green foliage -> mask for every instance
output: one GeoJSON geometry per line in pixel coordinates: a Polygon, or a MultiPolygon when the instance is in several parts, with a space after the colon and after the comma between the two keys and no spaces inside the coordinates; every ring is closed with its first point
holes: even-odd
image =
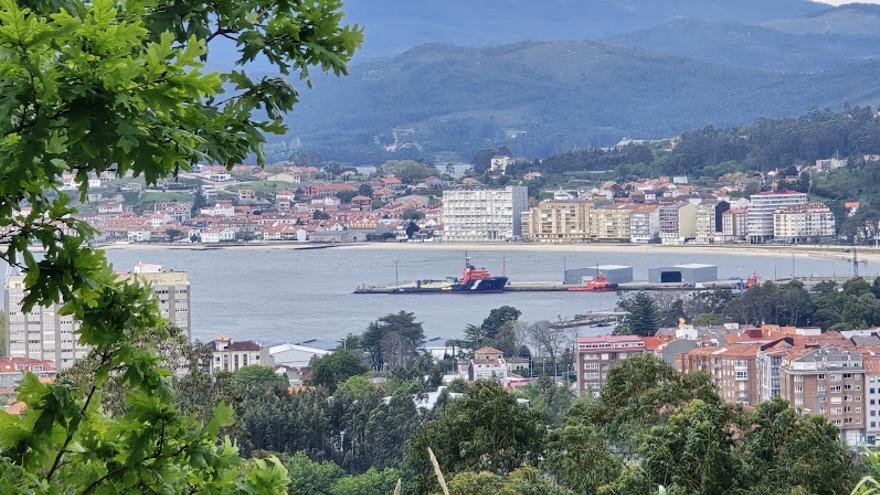
{"type": "Polygon", "coordinates": [[[466,343],[473,351],[484,346],[492,346],[504,351],[506,355],[512,355],[517,351],[515,330],[512,324],[518,321],[522,311],[510,306],[503,306],[491,310],[489,314],[480,325],[469,325],[464,329],[466,343]]]}
{"type": "Polygon", "coordinates": [[[361,343],[364,349],[369,355],[370,362],[374,369],[379,370],[404,366],[417,354],[417,348],[425,339],[422,324],[415,321],[415,314],[401,311],[397,313],[386,315],[371,323],[361,337],[361,343]]]}
{"type": "Polygon", "coordinates": [[[393,174],[404,183],[409,184],[414,184],[430,176],[439,175],[438,171],[434,165],[424,163],[411,160],[396,160],[386,162],[381,166],[384,172],[393,174]]]}
{"type": "Polygon", "coordinates": [[[638,292],[633,298],[621,301],[620,304],[621,308],[628,312],[623,324],[629,331],[632,335],[647,336],[651,336],[655,335],[660,325],[660,309],[655,299],[649,294],[645,292],[638,292]]]}
{"type": "Polygon", "coordinates": [[[449,482],[450,492],[456,495],[572,495],[576,493],[561,486],[555,481],[542,473],[534,467],[524,467],[513,471],[510,475],[505,477],[489,472],[466,472],[455,475],[449,482]]]}
{"type": "Polygon", "coordinates": [[[311,375],[309,378],[309,383],[316,386],[324,386],[331,394],[335,391],[338,384],[354,376],[363,374],[368,370],[359,358],[344,350],[340,349],[323,356],[315,356],[310,363],[311,371],[311,375]]]}
{"type": "Polygon", "coordinates": [[[447,404],[436,420],[423,425],[408,443],[407,467],[421,493],[434,484],[433,473],[427,454],[427,447],[432,448],[445,473],[455,473],[465,471],[487,471],[499,474],[509,473],[525,462],[538,460],[544,442],[543,427],[544,419],[539,412],[517,403],[516,397],[493,382],[478,382],[469,388],[463,397],[447,404]]]}
{"type": "Polygon", "coordinates": [[[401,476],[400,472],[396,469],[377,470],[372,468],[360,475],[347,475],[338,465],[331,461],[321,462],[313,462],[305,454],[300,452],[286,458],[285,464],[292,479],[289,489],[289,495],[387,495],[392,492],[397,481],[401,476]]]}
{"type": "Polygon", "coordinates": [[[296,104],[299,95],[289,83],[272,77],[253,82],[242,71],[206,74],[202,69],[212,39],[219,36],[237,39],[238,68],[244,68],[259,54],[278,71],[311,80],[309,66],[341,74],[362,37],[359,29],[342,26],[338,0],[321,0],[307,4],[279,4],[253,0],[233,3],[107,2],[0,2],[0,122],[0,226],[3,230],[1,259],[25,272],[25,312],[38,305],[62,303],[61,313],[81,321],[77,339],[93,351],[90,376],[45,385],[29,374],[21,384],[18,398],[28,406],[23,418],[0,413],[0,464],[5,480],[15,480],[3,493],[284,493],[289,482],[286,471],[274,459],[243,461],[235,444],[218,434],[232,425],[233,410],[219,402],[204,425],[176,407],[171,376],[155,346],[142,345],[152,337],[161,342],[171,337],[148,287],[136,280],[118,281],[102,253],[87,247],[93,229],[75,219],[67,197],[59,190],[61,174],[74,173],[86,197],[89,175],[109,170],[143,177],[148,185],[202,161],[232,165],[253,153],[262,164],[264,133],[283,133],[282,115],[296,104]],[[101,407],[101,398],[111,379],[119,391],[119,409],[110,413],[101,407]],[[44,248],[40,261],[28,249],[34,244],[44,248]],[[267,117],[264,121],[251,118],[257,110],[267,117]],[[27,215],[18,213],[26,203],[32,209],[27,215]]]}

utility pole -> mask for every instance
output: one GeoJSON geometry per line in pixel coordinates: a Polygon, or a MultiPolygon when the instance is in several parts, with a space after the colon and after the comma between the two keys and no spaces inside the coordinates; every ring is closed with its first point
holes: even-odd
{"type": "Polygon", "coordinates": [[[394,259],[395,275],[395,285],[399,287],[399,258],[394,259]]]}

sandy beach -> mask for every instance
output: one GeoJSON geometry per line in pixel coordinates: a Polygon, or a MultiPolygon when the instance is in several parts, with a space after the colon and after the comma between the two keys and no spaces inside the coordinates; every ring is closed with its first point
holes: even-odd
{"type": "MultiPolygon", "coordinates": [[[[851,258],[850,248],[843,246],[802,245],[794,246],[726,245],[689,245],[683,246],[661,245],[605,244],[549,244],[527,243],[454,243],[365,243],[338,245],[322,245],[287,242],[271,242],[266,243],[231,244],[206,246],[200,245],[120,244],[101,246],[105,250],[133,249],[140,250],[193,250],[206,251],[222,249],[261,250],[298,250],[321,249],[350,250],[396,250],[494,252],[500,251],[529,252],[616,253],[695,254],[751,256],[808,257],[826,257],[843,260],[851,258]]],[[[880,261],[880,248],[866,247],[858,247],[858,257],[868,261],[880,261]]]]}

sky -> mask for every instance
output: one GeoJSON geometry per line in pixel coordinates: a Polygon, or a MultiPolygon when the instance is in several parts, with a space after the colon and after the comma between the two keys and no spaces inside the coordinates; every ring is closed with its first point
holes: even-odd
{"type": "Polygon", "coordinates": [[[880,4],[880,0],[860,0],[856,1],[852,0],[818,0],[824,3],[835,5],[839,5],[851,3],[867,3],[880,4]]]}

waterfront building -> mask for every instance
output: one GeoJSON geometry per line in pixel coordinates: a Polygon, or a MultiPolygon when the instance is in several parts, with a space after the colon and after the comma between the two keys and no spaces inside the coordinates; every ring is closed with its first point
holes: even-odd
{"type": "Polygon", "coordinates": [[[695,242],[702,244],[709,244],[716,242],[716,217],[717,205],[712,202],[705,202],[696,205],[695,218],[695,242]]]}
{"type": "Polygon", "coordinates": [[[616,205],[608,205],[594,208],[589,211],[589,221],[591,238],[600,241],[629,241],[631,236],[630,223],[632,212],[628,205],[622,204],[616,205]]]}
{"type": "Polygon", "coordinates": [[[522,186],[511,186],[503,189],[457,189],[444,191],[442,214],[444,229],[444,240],[448,242],[480,242],[509,241],[519,239],[522,233],[521,222],[523,213],[528,207],[528,195],[527,188],[522,186]]]}
{"type": "Polygon", "coordinates": [[[722,228],[722,237],[725,242],[730,242],[747,239],[748,234],[748,208],[731,208],[721,214],[722,228]]]}
{"type": "Polygon", "coordinates": [[[589,224],[589,212],[593,206],[591,202],[575,201],[544,201],[523,215],[523,236],[526,240],[552,243],[571,242],[583,242],[589,240],[590,233],[589,224]]]}
{"type": "Polygon", "coordinates": [[[821,203],[808,203],[804,204],[788,206],[779,208],[774,212],[774,239],[792,242],[799,242],[822,238],[828,238],[834,236],[836,228],[834,215],[829,207],[821,203]]]}
{"type": "Polygon", "coordinates": [[[642,354],[653,354],[662,343],[658,337],[643,337],[630,335],[618,336],[578,337],[576,342],[577,350],[575,368],[577,375],[577,389],[578,395],[585,393],[596,395],[600,394],[610,368],[614,363],[642,354]]]}
{"type": "Polygon", "coordinates": [[[694,239],[696,232],[696,205],[689,203],[674,203],[672,204],[665,204],[660,207],[659,218],[659,235],[662,244],[683,244],[689,239],[694,239]]]}
{"type": "Polygon", "coordinates": [[[775,233],[774,228],[774,212],[783,207],[806,204],[808,194],[794,191],[769,191],[757,193],[751,196],[747,214],[748,236],[751,243],[763,243],[773,239],[775,233]]]}
{"type": "MultiPolygon", "coordinates": [[[[26,313],[21,310],[25,294],[24,276],[9,271],[5,283],[4,300],[6,333],[5,334],[7,354],[12,358],[21,358],[51,361],[57,370],[67,369],[87,354],[88,349],[79,344],[76,334],[79,324],[72,316],[60,314],[61,304],[55,304],[45,307],[36,307],[26,313]]],[[[159,265],[139,264],[129,273],[117,274],[122,279],[133,277],[148,282],[159,305],[162,316],[186,333],[187,337],[191,336],[190,288],[186,272],[167,271],[159,265]]]]}
{"type": "Polygon", "coordinates": [[[639,244],[656,242],[659,238],[660,228],[660,204],[633,204],[628,207],[631,211],[630,218],[630,242],[639,244]]]}

